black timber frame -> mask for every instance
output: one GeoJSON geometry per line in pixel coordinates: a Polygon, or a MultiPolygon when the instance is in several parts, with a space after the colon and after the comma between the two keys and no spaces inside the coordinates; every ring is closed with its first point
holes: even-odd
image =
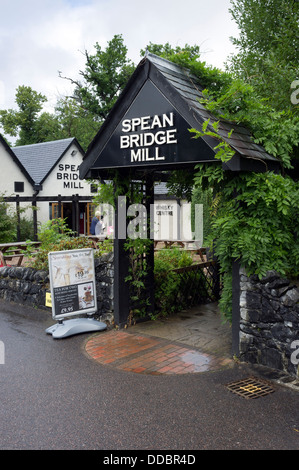
{"type": "Polygon", "coordinates": [[[59,194],[55,196],[40,196],[36,195],[30,196],[19,196],[19,195],[3,197],[3,201],[10,203],[16,203],[17,225],[17,240],[20,241],[20,202],[31,202],[33,214],[34,241],[37,241],[38,237],[37,235],[38,231],[37,216],[37,202],[58,202],[58,216],[61,217],[61,210],[63,202],[71,202],[73,205],[73,218],[72,222],[73,230],[75,233],[79,234],[79,202],[91,202],[93,198],[92,196],[80,196],[77,194],[70,196],[63,196],[59,194]]]}

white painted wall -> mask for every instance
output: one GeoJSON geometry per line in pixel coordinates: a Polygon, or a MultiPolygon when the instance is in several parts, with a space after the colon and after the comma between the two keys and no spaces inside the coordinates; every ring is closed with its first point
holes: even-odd
{"type": "Polygon", "coordinates": [[[43,184],[43,189],[39,195],[48,196],[56,195],[60,194],[64,196],[70,196],[74,194],[78,194],[81,196],[90,196],[90,185],[84,180],[80,180],[78,168],[82,162],[83,156],[75,145],[73,143],[64,156],[54,168],[43,184]],[[73,151],[76,152],[74,156],[71,155],[73,151]]]}
{"type": "MultiPolygon", "coordinates": [[[[77,194],[80,196],[91,196],[90,185],[87,181],[79,179],[79,175],[78,166],[82,163],[83,157],[82,153],[78,150],[77,146],[72,144],[61,160],[57,164],[43,183],[43,188],[39,193],[40,196],[55,196],[59,195],[66,196],[71,196],[77,194]],[[72,156],[73,151],[76,153],[72,156]]],[[[49,220],[49,202],[38,202],[38,221],[42,224],[49,220]]]]}
{"type": "Polygon", "coordinates": [[[25,196],[31,196],[33,192],[32,186],[25,176],[21,171],[18,165],[14,161],[3,145],[0,140],[0,160],[1,164],[0,183],[0,192],[2,195],[9,196],[15,195],[14,190],[14,181],[24,182],[24,192],[18,194],[25,196]]]}
{"type": "Polygon", "coordinates": [[[180,205],[176,200],[171,200],[167,199],[163,200],[162,199],[154,203],[154,238],[157,240],[192,240],[191,223],[191,205],[185,201],[181,201],[180,205]]]}
{"type": "MultiPolygon", "coordinates": [[[[31,184],[27,179],[6,149],[0,140],[0,160],[1,164],[0,181],[0,195],[8,197],[9,196],[13,196],[17,194],[21,196],[32,196],[33,192],[33,188],[31,184]],[[14,182],[24,182],[24,192],[14,193],[14,182]]],[[[15,203],[8,203],[9,209],[12,213],[15,213],[16,205],[15,203]]],[[[21,215],[27,218],[31,218],[32,214],[31,209],[26,211],[21,215]]],[[[20,209],[25,209],[31,203],[20,203],[20,209]]]]}
{"type": "MultiPolygon", "coordinates": [[[[81,196],[91,196],[90,185],[87,181],[79,179],[79,173],[78,168],[84,157],[77,147],[73,144],[52,171],[43,183],[43,189],[39,192],[38,196],[56,196],[59,194],[63,196],[69,196],[77,194],[81,196]]],[[[154,238],[157,240],[170,239],[181,239],[192,240],[191,223],[191,204],[184,201],[179,205],[176,200],[163,199],[155,202],[154,207],[154,238]]],[[[5,148],[0,141],[0,159],[1,163],[0,186],[0,193],[7,196],[14,195],[14,181],[24,181],[24,192],[19,196],[32,196],[34,192],[33,188],[5,148]]],[[[49,202],[38,202],[37,220],[41,225],[50,219],[50,206],[49,202]]],[[[114,213],[103,207],[99,207],[103,214],[106,227],[112,226],[114,213]]],[[[32,212],[30,208],[25,214],[27,218],[32,218],[32,212]]],[[[31,203],[23,203],[21,207],[31,206],[31,203]]],[[[12,204],[13,211],[16,204],[12,204]]]]}

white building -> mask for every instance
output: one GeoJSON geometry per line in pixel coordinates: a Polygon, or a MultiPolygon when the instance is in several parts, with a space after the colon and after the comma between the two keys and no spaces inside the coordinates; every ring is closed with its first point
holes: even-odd
{"type": "MultiPolygon", "coordinates": [[[[74,228],[74,220],[79,219],[78,225],[80,234],[87,234],[89,227],[88,221],[91,216],[92,185],[85,180],[80,180],[78,169],[83,160],[84,152],[76,139],[72,138],[11,148],[6,143],[0,135],[0,154],[2,170],[0,177],[0,193],[6,197],[19,196],[21,208],[28,207],[31,203],[25,198],[36,197],[37,215],[37,220],[40,225],[51,219],[60,216],[67,219],[70,227],[74,228]],[[76,195],[80,196],[75,205],[76,195]],[[59,196],[61,196],[61,203],[59,204],[59,196]]],[[[32,218],[31,209],[27,210],[26,216],[32,218]]]]}
{"type": "MultiPolygon", "coordinates": [[[[82,234],[89,234],[90,223],[96,209],[92,202],[92,198],[95,194],[93,185],[86,180],[79,180],[79,167],[84,157],[84,152],[77,140],[73,138],[10,148],[0,134],[0,158],[2,170],[0,174],[0,194],[9,197],[19,196],[20,207],[30,207],[26,212],[26,218],[32,218],[31,199],[35,195],[37,209],[36,216],[38,224],[42,224],[51,219],[59,217],[66,218],[70,227],[82,234]]],[[[169,195],[165,182],[155,185],[154,227],[155,239],[160,240],[167,239],[191,239],[191,225],[190,204],[169,195]]],[[[105,226],[111,225],[108,212],[106,214],[105,226]]],[[[15,203],[11,203],[15,208],[15,203]]]]}
{"type": "Polygon", "coordinates": [[[155,240],[192,240],[193,237],[191,229],[191,204],[185,200],[181,200],[168,193],[166,183],[155,183],[154,224],[155,240]]]}

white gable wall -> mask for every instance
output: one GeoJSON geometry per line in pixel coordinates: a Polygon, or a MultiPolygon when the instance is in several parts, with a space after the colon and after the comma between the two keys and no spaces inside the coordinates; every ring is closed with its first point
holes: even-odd
{"type": "Polygon", "coordinates": [[[5,148],[0,140],[0,160],[1,164],[0,181],[0,191],[1,195],[10,196],[17,194],[21,196],[32,196],[33,192],[33,188],[29,181],[28,181],[26,177],[21,171],[19,167],[12,158],[5,148]],[[24,182],[24,192],[20,193],[14,193],[14,182],[24,182]]]}
{"type": "MultiPolygon", "coordinates": [[[[83,181],[79,179],[79,175],[78,166],[82,163],[83,157],[77,146],[73,144],[70,147],[62,158],[53,169],[46,179],[42,184],[42,189],[39,193],[40,196],[55,196],[59,195],[64,196],[70,196],[78,194],[80,196],[91,196],[90,184],[83,180],[83,181]],[[73,151],[75,155],[71,155],[73,151]]],[[[49,202],[38,202],[38,221],[42,224],[49,220],[49,202]]]]}
{"type": "Polygon", "coordinates": [[[78,166],[82,163],[83,157],[82,153],[78,150],[77,146],[72,144],[63,157],[51,172],[43,183],[43,189],[41,192],[43,196],[49,196],[61,194],[61,195],[66,196],[77,194],[81,196],[90,196],[90,185],[84,180],[79,180],[79,175],[78,166]],[[76,153],[72,157],[72,152],[76,153]]]}
{"type": "MultiPolygon", "coordinates": [[[[24,196],[32,196],[34,191],[31,184],[23,173],[20,168],[6,149],[0,140],[0,160],[1,164],[0,181],[0,195],[8,197],[17,195],[24,196]],[[16,193],[14,192],[15,186],[15,182],[24,182],[24,191],[16,193]]],[[[32,210],[30,209],[22,213],[22,217],[23,216],[27,218],[32,218],[32,210]]],[[[13,214],[16,210],[16,203],[9,203],[8,206],[13,214]]],[[[26,209],[30,203],[20,203],[20,209],[26,209]]]]}

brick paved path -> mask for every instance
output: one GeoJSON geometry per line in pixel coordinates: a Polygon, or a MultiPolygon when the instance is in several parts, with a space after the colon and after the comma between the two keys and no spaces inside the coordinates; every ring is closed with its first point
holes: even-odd
{"type": "Polygon", "coordinates": [[[210,370],[214,370],[226,367],[231,364],[232,360],[221,357],[214,357],[191,348],[162,338],[140,335],[118,330],[111,330],[94,336],[88,340],[85,346],[85,350],[89,356],[102,365],[108,365],[125,371],[139,373],[154,375],[169,374],[181,374],[201,372],[210,370]]]}

